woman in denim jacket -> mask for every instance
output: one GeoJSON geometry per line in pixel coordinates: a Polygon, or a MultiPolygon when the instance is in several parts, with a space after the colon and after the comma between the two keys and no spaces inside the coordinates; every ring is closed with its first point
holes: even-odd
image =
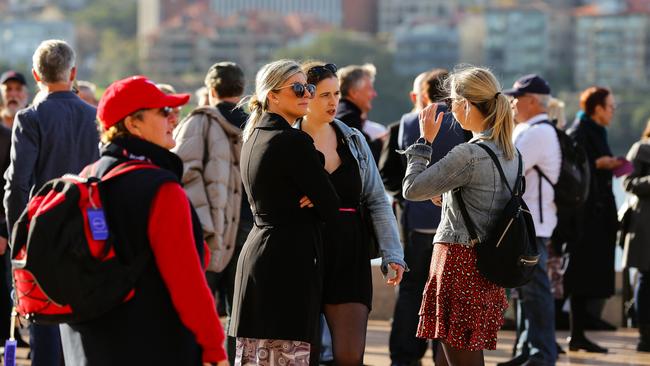
{"type": "Polygon", "coordinates": [[[294,126],[306,132],[313,138],[315,147],[324,155],[325,168],[340,199],[339,224],[336,229],[324,230],[324,313],[332,333],[334,357],[334,365],[362,365],[367,324],[372,298],[372,281],[368,240],[358,208],[365,205],[369,210],[382,258],[382,271],[385,275],[390,268],[394,275],[390,275],[385,282],[394,286],[398,284],[406,267],[400,242],[396,219],[386,196],[381,178],[365,138],[357,129],[351,128],[334,118],[340,97],[339,83],[337,78],[335,65],[313,62],[302,65],[307,78],[307,82],[316,86],[315,97],[310,101],[308,114],[294,126]]]}
{"type": "Polygon", "coordinates": [[[408,158],[407,172],[403,184],[403,194],[406,199],[417,201],[432,199],[439,201],[438,195],[442,195],[442,217],[435,236],[431,268],[422,303],[417,337],[439,340],[449,365],[484,365],[483,349],[495,349],[497,333],[503,323],[503,312],[507,306],[504,289],[490,282],[479,273],[476,266],[476,250],[464,222],[458,203],[454,198],[453,191],[460,188],[466,206],[479,237],[478,246],[487,237],[511,195],[502,182],[496,167],[486,151],[473,143],[478,141],[492,149],[498,157],[510,185],[514,185],[518,166],[518,153],[512,143],[513,117],[508,98],[500,93],[501,87],[492,73],[483,68],[469,67],[452,74],[448,81],[450,96],[446,101],[450,110],[463,129],[473,131],[474,137],[469,143],[459,144],[443,158],[428,168],[432,144],[440,128],[444,113],[436,114],[436,103],[420,112],[421,138],[404,152],[408,158]]]}

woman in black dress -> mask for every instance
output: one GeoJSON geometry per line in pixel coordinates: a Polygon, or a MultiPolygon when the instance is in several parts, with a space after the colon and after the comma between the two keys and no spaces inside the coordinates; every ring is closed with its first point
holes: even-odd
{"type": "Polygon", "coordinates": [[[296,120],[306,114],[309,100],[313,96],[314,86],[306,83],[306,76],[295,61],[281,60],[266,65],[257,73],[255,93],[249,102],[251,114],[243,134],[244,141],[241,157],[242,180],[254,215],[255,224],[241,252],[236,275],[232,318],[229,333],[237,339],[236,364],[278,365],[308,365],[311,351],[317,363],[318,329],[322,289],[322,249],[321,223],[336,220],[339,200],[323,168],[321,159],[308,134],[290,127],[296,120]]]}
{"type": "Polygon", "coordinates": [[[382,270],[386,273],[389,266],[394,274],[387,278],[387,283],[394,286],[398,284],[406,267],[400,242],[396,220],[385,193],[381,178],[365,138],[360,132],[335,119],[340,93],[335,65],[312,62],[302,65],[307,77],[307,82],[316,86],[314,98],[310,101],[308,114],[295,125],[314,139],[314,146],[325,156],[325,169],[340,199],[337,227],[327,227],[324,238],[325,257],[323,302],[326,319],[332,334],[334,359],[336,365],[362,365],[363,359],[367,322],[372,300],[372,280],[368,239],[360,213],[360,207],[366,206],[372,219],[382,257],[382,270]]]}

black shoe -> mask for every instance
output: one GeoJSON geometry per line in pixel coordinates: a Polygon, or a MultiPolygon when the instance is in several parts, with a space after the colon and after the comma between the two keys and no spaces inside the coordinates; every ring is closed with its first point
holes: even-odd
{"type": "Polygon", "coordinates": [[[548,364],[547,362],[541,361],[537,359],[532,358],[521,365],[523,366],[547,366],[548,364]]]}
{"type": "Polygon", "coordinates": [[[416,360],[418,361],[406,362],[391,362],[391,366],[422,366],[422,364],[421,360],[416,360]]]}
{"type": "Polygon", "coordinates": [[[650,344],[643,341],[640,341],[637,345],[637,346],[636,350],[639,352],[650,352],[650,344]]]}
{"type": "Polygon", "coordinates": [[[637,351],[642,352],[650,352],[650,324],[639,324],[639,341],[637,347],[637,351]]]}
{"type": "Polygon", "coordinates": [[[528,361],[528,356],[526,356],[522,354],[508,361],[500,363],[497,363],[496,366],[518,366],[522,365],[526,362],[528,361]]]}
{"type": "Polygon", "coordinates": [[[569,337],[569,350],[574,351],[583,350],[587,352],[598,353],[608,353],[608,349],[600,346],[595,343],[590,341],[585,337],[577,338],[573,337],[569,337]]]}

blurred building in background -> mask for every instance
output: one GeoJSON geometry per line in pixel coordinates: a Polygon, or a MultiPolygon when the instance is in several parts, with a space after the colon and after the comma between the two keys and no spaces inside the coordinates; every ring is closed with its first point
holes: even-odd
{"type": "Polygon", "coordinates": [[[75,34],[75,28],[73,23],[69,21],[46,20],[30,19],[21,20],[16,19],[0,20],[0,63],[16,68],[20,68],[24,73],[31,69],[32,61],[32,56],[37,46],[44,40],[54,38],[65,40],[74,48],[76,39],[75,34]]]}
{"type": "MultiPolygon", "coordinates": [[[[617,8],[601,8],[593,5],[580,8],[575,12],[575,42],[574,83],[577,88],[581,88],[591,85],[597,84],[615,88],[638,89],[649,89],[648,82],[650,75],[650,8],[629,8],[622,12],[617,8]]],[[[644,7],[648,3],[636,2],[644,7]]],[[[634,2],[629,5],[634,6],[634,2]]]]}

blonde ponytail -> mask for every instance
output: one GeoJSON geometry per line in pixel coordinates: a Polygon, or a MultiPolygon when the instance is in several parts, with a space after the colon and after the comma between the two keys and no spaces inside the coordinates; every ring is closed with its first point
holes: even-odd
{"type": "Polygon", "coordinates": [[[515,149],[512,139],[512,135],[514,127],[514,116],[508,98],[501,93],[501,87],[497,79],[488,69],[471,66],[465,66],[451,74],[447,82],[448,87],[451,89],[453,95],[461,96],[477,107],[484,117],[483,124],[488,128],[493,128],[492,133],[489,137],[504,153],[506,159],[510,160],[515,157],[515,149]]]}
{"type": "MultiPolygon", "coordinates": [[[[283,59],[264,65],[258,72],[256,76],[256,88],[255,92],[248,100],[248,105],[250,114],[242,134],[243,141],[246,142],[251,135],[256,126],[262,118],[263,114],[268,111],[268,101],[267,97],[269,92],[279,87],[288,79],[297,73],[302,72],[299,64],[293,60],[283,59]]],[[[240,104],[245,103],[244,99],[240,104]]]]}

